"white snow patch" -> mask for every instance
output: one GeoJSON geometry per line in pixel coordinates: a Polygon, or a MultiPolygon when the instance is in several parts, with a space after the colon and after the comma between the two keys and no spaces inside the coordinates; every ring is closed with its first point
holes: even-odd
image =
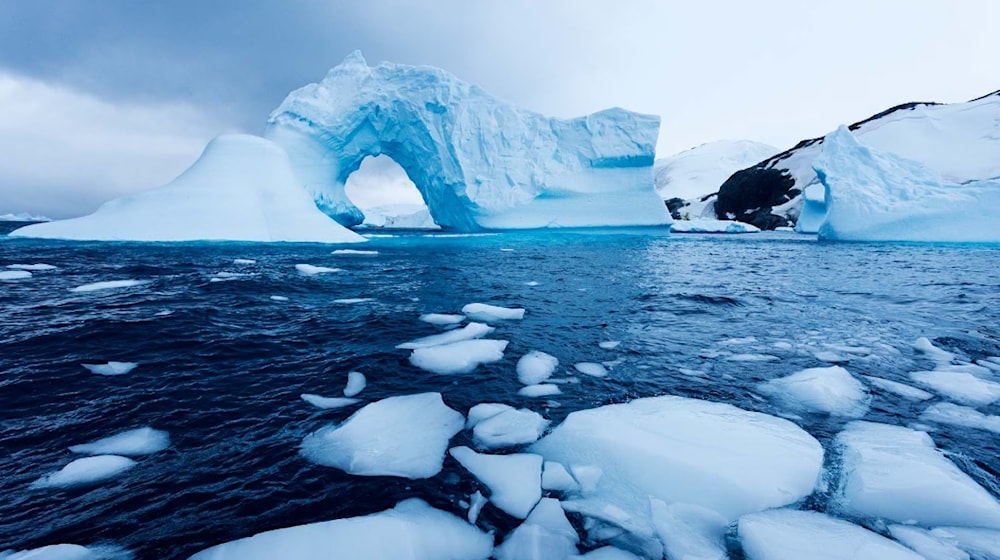
{"type": "Polygon", "coordinates": [[[301,394],[300,397],[306,402],[320,409],[336,409],[346,407],[361,402],[361,399],[341,397],[325,397],[314,394],[301,394]]]}
{"type": "Polygon", "coordinates": [[[128,374],[138,366],[138,363],[130,362],[123,362],[111,361],[104,364],[80,364],[86,369],[95,374],[107,376],[115,376],[128,374]]]}
{"type": "Polygon", "coordinates": [[[348,374],[348,381],[343,391],[344,397],[354,397],[366,388],[367,380],[363,373],[356,371],[350,371],[348,374]]]}
{"type": "Polygon", "coordinates": [[[490,450],[536,442],[551,422],[536,412],[524,409],[506,410],[476,423],[473,429],[473,438],[478,448],[490,450]]]}
{"type": "Polygon", "coordinates": [[[502,320],[522,320],[526,309],[520,308],[509,308],[496,306],[480,303],[471,303],[466,305],[462,308],[462,312],[472,320],[477,321],[488,322],[502,320]]]}
{"type": "Polygon", "coordinates": [[[525,519],[541,498],[541,481],[542,457],[538,455],[523,453],[504,455],[490,455],[480,454],[466,447],[455,447],[450,450],[451,455],[477,479],[490,490],[490,501],[503,511],[516,518],[525,519]]]}
{"type": "Polygon", "coordinates": [[[871,398],[863,384],[855,378],[845,369],[839,366],[820,368],[809,368],[781,378],[774,379],[759,385],[759,390],[791,409],[824,413],[852,418],[860,418],[867,413],[871,398]]]}
{"type": "Polygon", "coordinates": [[[426,348],[459,342],[466,340],[478,339],[493,332],[495,328],[485,324],[476,322],[473,322],[460,329],[453,330],[443,333],[429,336],[397,345],[396,349],[413,349],[426,348]]]}
{"type": "Polygon", "coordinates": [[[168,432],[147,427],[127,431],[85,444],[70,446],[70,452],[91,455],[113,455],[136,456],[155,454],[170,446],[170,438],[168,432]]]}
{"type": "Polygon", "coordinates": [[[135,461],[125,457],[114,455],[98,455],[74,460],[60,470],[41,477],[30,486],[36,488],[57,487],[61,488],[94,484],[110,479],[135,466],[135,461]]]}
{"type": "Polygon", "coordinates": [[[411,364],[424,370],[443,375],[469,373],[481,364],[497,362],[503,359],[503,353],[508,344],[507,340],[476,339],[425,348],[414,349],[409,359],[411,364]]]}
{"type": "Polygon", "coordinates": [[[933,394],[918,388],[902,383],[878,377],[865,375],[864,378],[875,387],[908,399],[921,401],[933,398],[933,394]]]}
{"type": "Polygon", "coordinates": [[[559,363],[557,358],[544,352],[536,351],[531,351],[520,358],[517,363],[516,368],[518,379],[523,385],[533,385],[541,383],[551,377],[559,363]]]}
{"type": "Polygon", "coordinates": [[[69,291],[77,293],[82,292],[89,292],[124,288],[138,286],[147,282],[133,279],[128,280],[105,281],[86,284],[70,289],[69,291]]]}

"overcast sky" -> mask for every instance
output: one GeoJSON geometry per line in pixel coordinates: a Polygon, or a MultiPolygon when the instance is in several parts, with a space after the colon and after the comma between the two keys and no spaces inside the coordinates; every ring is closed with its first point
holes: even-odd
{"type": "Polygon", "coordinates": [[[86,213],[113,196],[166,183],[190,164],[212,136],[233,131],[260,133],[267,115],[293,89],[317,80],[352,51],[360,48],[371,65],[383,60],[439,66],[519,106],[568,118],[615,105],[663,117],[658,152],[661,157],[716,139],[752,139],[783,148],[899,103],[916,100],[962,101],[1000,89],[996,52],[1000,52],[1000,2],[993,0],[688,1],[648,0],[436,0],[423,2],[398,0],[176,0],[157,2],[126,0],[2,0],[0,14],[0,212],[27,211],[61,217],[86,213]]]}

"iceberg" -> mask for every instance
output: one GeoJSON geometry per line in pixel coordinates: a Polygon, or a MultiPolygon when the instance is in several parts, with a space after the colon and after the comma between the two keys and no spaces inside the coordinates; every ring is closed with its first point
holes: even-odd
{"type": "Polygon", "coordinates": [[[209,142],[199,159],[181,175],[166,185],[147,191],[108,201],[92,214],[82,217],[25,226],[12,232],[10,236],[85,240],[172,241],[221,240],[267,242],[278,241],[340,243],[366,241],[361,237],[338,224],[319,211],[293,174],[288,157],[281,147],[263,138],[247,135],[223,135],[209,142]]]}
{"type": "Polygon", "coordinates": [[[440,472],[449,440],[464,427],[465,419],[463,415],[445,405],[439,393],[425,393],[413,395],[391,397],[367,405],[340,424],[324,427],[305,437],[300,449],[305,458],[315,463],[340,469],[350,474],[365,476],[397,476],[412,479],[430,478],[440,472]]]}
{"type": "Polygon", "coordinates": [[[453,515],[437,509],[418,499],[410,499],[399,503],[392,509],[370,515],[309,524],[269,531],[206,549],[191,556],[189,560],[273,560],[279,558],[302,560],[323,560],[335,558],[377,560],[485,560],[491,556],[494,538],[453,515]]]}
{"type": "Polygon", "coordinates": [[[328,72],[323,80],[291,92],[268,119],[265,136],[286,149],[300,185],[310,192],[318,208],[347,227],[363,223],[364,215],[345,195],[345,182],[367,156],[388,155],[405,170],[424,200],[435,223],[447,229],[462,231],[555,227],[661,225],[670,221],[665,205],[654,190],[653,165],[660,118],[615,108],[572,120],[550,118],[504,103],[481,89],[437,68],[384,63],[370,68],[359,51],[328,72]]]}
{"type": "Polygon", "coordinates": [[[1000,242],[1000,228],[996,227],[995,216],[1000,207],[1000,179],[972,181],[960,184],[945,180],[939,173],[921,163],[862,145],[848,129],[843,126],[825,138],[822,152],[812,165],[824,189],[827,214],[818,232],[819,239],[860,241],[1000,242]]]}
{"type": "Polygon", "coordinates": [[[770,145],[748,140],[723,140],[707,143],[656,161],[654,165],[656,191],[663,200],[675,198],[689,200],[718,191],[719,187],[735,172],[758,163],[777,153],[778,149],[770,145]]]}

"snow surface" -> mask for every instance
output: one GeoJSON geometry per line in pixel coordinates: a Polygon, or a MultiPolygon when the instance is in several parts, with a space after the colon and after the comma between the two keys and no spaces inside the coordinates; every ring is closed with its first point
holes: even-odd
{"type": "Polygon", "coordinates": [[[86,284],[68,290],[75,293],[99,291],[124,288],[137,286],[146,283],[143,281],[131,279],[127,280],[104,281],[86,284]]]}
{"type": "Polygon", "coordinates": [[[479,454],[465,446],[452,448],[449,452],[457,461],[490,490],[489,501],[513,517],[525,519],[541,498],[541,482],[542,456],[524,453],[504,455],[493,455],[479,454]]]}
{"type": "Polygon", "coordinates": [[[736,221],[701,218],[694,218],[696,219],[674,221],[670,226],[671,233],[712,233],[729,234],[752,233],[760,232],[759,228],[751,224],[736,221]]]}
{"type": "Polygon", "coordinates": [[[919,417],[921,422],[932,422],[985,430],[1000,434],[1000,416],[983,414],[973,408],[949,403],[935,403],[928,407],[919,417]]]}
{"type": "Polygon", "coordinates": [[[348,380],[343,391],[344,397],[353,397],[363,391],[367,385],[367,381],[366,377],[363,373],[356,371],[350,371],[348,374],[348,380]]]}
{"type": "Polygon", "coordinates": [[[128,362],[123,362],[111,361],[104,364],[80,364],[86,369],[95,374],[107,376],[115,376],[128,374],[138,366],[138,363],[128,362]]]}
{"type": "Polygon", "coordinates": [[[536,412],[525,409],[510,409],[499,413],[476,423],[473,429],[473,438],[477,447],[490,450],[532,443],[538,440],[551,422],[536,412]]]}
{"type": "Polygon", "coordinates": [[[309,524],[269,531],[206,549],[192,556],[189,560],[274,560],[280,558],[300,560],[327,560],[338,558],[357,560],[486,560],[492,554],[493,538],[453,515],[434,508],[419,499],[410,499],[399,503],[392,509],[370,515],[309,524]]]}
{"type": "Polygon", "coordinates": [[[539,351],[535,350],[529,352],[520,358],[516,365],[516,371],[518,379],[523,385],[532,385],[539,384],[551,377],[555,369],[558,365],[558,359],[552,355],[539,351]]]}
{"type": "Polygon", "coordinates": [[[569,466],[582,487],[582,498],[596,504],[614,505],[640,520],[648,517],[649,496],[668,503],[681,502],[714,510],[730,521],[746,513],[796,502],[811,493],[819,475],[823,459],[823,449],[813,437],[789,421],[719,403],[670,396],[639,399],[626,403],[573,412],[547,436],[529,448],[550,460],[569,466]],[[578,475],[586,472],[585,466],[590,470],[597,469],[598,479],[588,483],[578,475]]]}
{"type": "Polygon", "coordinates": [[[325,397],[314,394],[301,394],[300,398],[306,402],[320,409],[335,409],[347,407],[361,402],[361,399],[342,397],[325,397]]]}
{"type": "Polygon", "coordinates": [[[864,385],[850,374],[847,370],[839,366],[826,367],[805,369],[787,376],[771,380],[760,385],[760,391],[793,410],[803,410],[853,418],[861,418],[868,412],[870,397],[864,385]]]}
{"type": "Polygon", "coordinates": [[[300,184],[309,189],[318,208],[347,226],[362,223],[363,215],[345,195],[345,182],[367,156],[386,154],[399,164],[417,187],[437,224],[458,231],[552,227],[651,225],[670,223],[666,208],[653,189],[653,165],[660,118],[615,108],[572,120],[551,119],[502,102],[481,89],[437,68],[384,63],[370,68],[359,51],[328,72],[323,80],[292,92],[270,116],[265,135],[286,149],[300,184]]]}
{"type": "Polygon", "coordinates": [[[429,478],[440,472],[449,440],[464,427],[465,417],[445,405],[439,392],[413,395],[391,397],[367,405],[340,424],[324,427],[309,435],[303,440],[301,449],[304,457],[317,464],[334,467],[354,475],[371,476],[386,475],[414,479],[429,478]]]}
{"type": "Polygon", "coordinates": [[[18,280],[27,279],[32,277],[32,272],[25,270],[10,270],[8,271],[0,271],[0,281],[13,281],[18,280]]]}
{"type": "Polygon", "coordinates": [[[495,328],[482,323],[473,322],[460,329],[453,330],[443,333],[429,336],[397,345],[396,349],[411,349],[428,348],[468,340],[477,339],[487,335],[493,332],[495,328]]]}
{"type": "Polygon", "coordinates": [[[481,364],[497,362],[503,359],[503,353],[509,342],[504,340],[476,339],[417,349],[413,350],[409,359],[411,364],[424,370],[443,375],[470,373],[481,364]]]}
{"type": "Polygon", "coordinates": [[[854,524],[816,512],[788,510],[773,510],[745,515],[739,519],[738,534],[747,560],[925,560],[922,556],[882,536],[854,524]]]}
{"type": "Polygon", "coordinates": [[[480,303],[471,303],[466,305],[461,310],[470,320],[486,322],[502,320],[522,320],[525,312],[524,308],[509,308],[480,303]]]}
{"type": "Polygon", "coordinates": [[[947,181],[937,172],[918,162],[862,145],[845,126],[825,137],[821,154],[812,164],[825,190],[826,218],[818,232],[819,239],[831,240],[874,241],[996,242],[1000,241],[1000,228],[996,227],[995,216],[1000,207],[1000,179],[968,182],[960,184],[947,181]]]}
{"type": "Polygon", "coordinates": [[[774,146],[748,140],[722,140],[707,143],[656,161],[654,165],[655,183],[657,193],[663,201],[673,198],[690,199],[717,192],[723,183],[735,172],[754,165],[779,152],[774,146]]]}
{"type": "Polygon", "coordinates": [[[495,560],[568,560],[577,558],[579,536],[566,517],[558,501],[551,498],[542,498],[521,525],[507,535],[502,544],[495,548],[494,556],[495,560]]]}
{"type": "Polygon", "coordinates": [[[833,499],[839,509],[852,516],[880,518],[900,523],[915,522],[924,526],[949,525],[1000,528],[1000,503],[936,449],[934,443],[926,433],[902,427],[866,422],[856,421],[851,423],[834,439],[842,455],[837,495],[833,499]]]}
{"type": "Polygon", "coordinates": [[[281,147],[266,139],[248,135],[223,135],[209,142],[199,159],[181,175],[166,185],[147,191],[114,199],[104,204],[92,214],[83,217],[26,226],[12,232],[10,236],[94,240],[171,241],[215,240],[323,242],[328,243],[359,242],[365,239],[338,224],[319,211],[296,178],[289,164],[289,158],[281,147]]]}
{"type": "Polygon", "coordinates": [[[43,476],[30,485],[35,488],[41,488],[56,487],[61,488],[95,484],[110,479],[137,465],[132,459],[116,455],[98,455],[74,460],[60,470],[43,476]]]}
{"type": "Polygon", "coordinates": [[[85,444],[70,446],[70,452],[91,455],[113,455],[136,456],[155,454],[170,446],[170,438],[168,432],[147,427],[130,430],[85,444]]]}

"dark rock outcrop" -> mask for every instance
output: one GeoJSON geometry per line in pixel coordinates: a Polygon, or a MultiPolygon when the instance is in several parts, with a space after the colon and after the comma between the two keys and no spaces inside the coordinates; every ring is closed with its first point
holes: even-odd
{"type": "Polygon", "coordinates": [[[720,219],[733,219],[752,224],[762,229],[768,230],[788,225],[788,219],[770,213],[772,207],[786,203],[799,194],[799,190],[794,188],[795,181],[784,169],[766,168],[759,165],[736,172],[721,186],[715,205],[716,216],[720,219]]]}

